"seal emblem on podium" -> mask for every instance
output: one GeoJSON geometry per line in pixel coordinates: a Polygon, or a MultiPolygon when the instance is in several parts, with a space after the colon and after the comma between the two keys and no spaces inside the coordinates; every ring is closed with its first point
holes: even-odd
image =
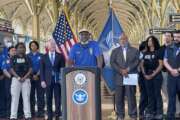
{"type": "Polygon", "coordinates": [[[78,105],[83,105],[87,103],[88,101],[88,93],[84,90],[82,89],[78,89],[74,91],[72,95],[73,102],[78,105]]]}
{"type": "Polygon", "coordinates": [[[76,75],[74,79],[75,83],[78,85],[82,85],[87,81],[86,77],[83,73],[80,73],[76,74],[76,75]]]}

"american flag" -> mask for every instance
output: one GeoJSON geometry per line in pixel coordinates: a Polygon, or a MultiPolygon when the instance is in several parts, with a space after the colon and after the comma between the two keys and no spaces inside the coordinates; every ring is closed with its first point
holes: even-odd
{"type": "Polygon", "coordinates": [[[66,60],[68,60],[68,56],[70,49],[77,41],[74,35],[69,23],[66,15],[64,11],[63,10],[60,16],[59,15],[58,21],[56,25],[55,29],[53,33],[53,37],[59,49],[63,54],[66,60]]]}

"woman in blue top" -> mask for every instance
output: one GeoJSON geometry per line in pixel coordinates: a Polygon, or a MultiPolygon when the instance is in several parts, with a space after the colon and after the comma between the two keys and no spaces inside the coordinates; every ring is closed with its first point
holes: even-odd
{"type": "Polygon", "coordinates": [[[42,55],[39,51],[39,45],[37,41],[31,41],[29,45],[30,53],[29,52],[28,56],[30,59],[32,64],[32,68],[31,83],[31,111],[32,117],[39,117],[44,117],[44,109],[45,103],[44,94],[44,90],[41,86],[40,75],[40,63],[42,55]],[[35,111],[35,103],[37,103],[37,108],[38,106],[38,112],[37,116],[36,116],[35,111]],[[35,95],[37,95],[37,102],[36,101],[35,95]]]}
{"type": "Polygon", "coordinates": [[[12,77],[10,70],[11,67],[10,60],[14,55],[15,57],[16,51],[16,50],[14,46],[12,46],[8,48],[8,55],[4,61],[2,66],[3,72],[5,76],[5,93],[6,93],[4,97],[5,97],[5,107],[6,117],[7,119],[10,118],[10,114],[11,100],[11,95],[10,91],[11,85],[11,75],[12,77]]]}

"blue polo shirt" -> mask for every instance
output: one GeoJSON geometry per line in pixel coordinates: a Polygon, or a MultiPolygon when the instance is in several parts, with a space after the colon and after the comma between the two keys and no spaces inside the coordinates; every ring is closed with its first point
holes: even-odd
{"type": "Polygon", "coordinates": [[[84,45],[83,45],[79,43],[75,44],[71,49],[69,55],[69,59],[73,61],[75,66],[85,66],[83,67],[89,66],[93,66],[91,67],[97,66],[97,57],[101,55],[102,55],[102,51],[99,46],[97,42],[95,41],[89,41],[88,44],[84,45]]]}
{"type": "Polygon", "coordinates": [[[36,74],[40,69],[40,62],[43,54],[39,53],[40,52],[34,53],[30,52],[28,55],[28,57],[29,57],[31,61],[33,74],[36,74]]]}

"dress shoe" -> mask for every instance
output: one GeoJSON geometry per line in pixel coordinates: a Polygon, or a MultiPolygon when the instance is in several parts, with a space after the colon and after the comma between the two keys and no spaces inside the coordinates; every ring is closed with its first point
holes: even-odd
{"type": "Polygon", "coordinates": [[[118,117],[118,119],[116,120],[124,120],[124,118],[118,117]]]}
{"type": "Polygon", "coordinates": [[[157,120],[162,120],[163,119],[163,115],[161,114],[157,115],[156,115],[153,117],[157,120]]]}
{"type": "Polygon", "coordinates": [[[25,120],[33,120],[30,118],[25,118],[25,120]]]}

